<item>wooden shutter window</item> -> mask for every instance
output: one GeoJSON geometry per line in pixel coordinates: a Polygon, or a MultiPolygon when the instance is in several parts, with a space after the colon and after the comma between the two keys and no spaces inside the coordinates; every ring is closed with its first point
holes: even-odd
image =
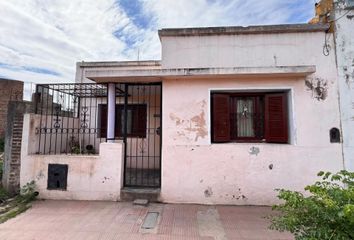
{"type": "Polygon", "coordinates": [[[99,104],[98,107],[98,126],[100,127],[100,131],[98,133],[98,137],[101,138],[106,138],[107,132],[107,105],[105,104],[99,104]]]}
{"type": "Polygon", "coordinates": [[[265,97],[265,138],[267,142],[274,143],[288,143],[288,128],[287,97],[285,93],[278,94],[267,94],[265,97]]]}
{"type": "Polygon", "coordinates": [[[229,96],[225,94],[213,94],[213,111],[212,115],[213,125],[213,142],[226,142],[230,141],[230,106],[229,108],[230,103],[229,96]]]}

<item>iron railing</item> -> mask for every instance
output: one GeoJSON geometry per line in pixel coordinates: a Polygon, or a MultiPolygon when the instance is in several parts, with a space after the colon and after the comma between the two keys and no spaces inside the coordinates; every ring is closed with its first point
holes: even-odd
{"type": "MultiPolygon", "coordinates": [[[[35,129],[38,136],[38,147],[37,154],[94,154],[98,153],[99,147],[99,143],[106,141],[105,137],[101,136],[101,127],[100,123],[101,119],[101,105],[107,104],[107,84],[84,83],[86,84],[45,84],[37,85],[35,97],[36,101],[36,106],[35,111],[38,116],[39,126],[35,129]]],[[[116,84],[116,95],[118,99],[123,96],[120,84],[116,84]]]]}
{"type": "MultiPolygon", "coordinates": [[[[45,84],[37,85],[35,94],[36,106],[36,118],[37,126],[36,130],[38,145],[36,154],[97,154],[99,150],[99,144],[106,141],[108,112],[107,102],[108,84],[85,83],[83,84],[45,84]]],[[[131,187],[159,187],[161,180],[160,168],[161,164],[161,117],[162,87],[160,83],[115,83],[115,139],[121,139],[124,143],[124,186],[131,187]]],[[[111,156],[113,161],[116,156],[111,156]]]]}

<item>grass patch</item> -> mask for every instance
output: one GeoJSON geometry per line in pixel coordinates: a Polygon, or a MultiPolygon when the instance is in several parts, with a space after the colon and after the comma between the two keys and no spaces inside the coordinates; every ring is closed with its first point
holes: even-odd
{"type": "Polygon", "coordinates": [[[35,199],[38,194],[34,189],[35,189],[35,184],[36,183],[32,182],[27,184],[21,189],[21,193],[11,198],[11,197],[4,189],[0,187],[0,223],[2,223],[12,218],[25,211],[31,207],[31,202],[35,199]]]}
{"type": "Polygon", "coordinates": [[[0,186],[0,205],[1,207],[1,203],[2,203],[6,201],[7,198],[8,200],[9,196],[6,190],[4,189],[0,186]]]}
{"type": "Polygon", "coordinates": [[[6,212],[0,215],[0,224],[5,222],[10,219],[15,217],[21,213],[25,212],[25,211],[31,207],[31,204],[25,204],[27,205],[20,204],[22,205],[19,205],[10,209],[6,212]]]}

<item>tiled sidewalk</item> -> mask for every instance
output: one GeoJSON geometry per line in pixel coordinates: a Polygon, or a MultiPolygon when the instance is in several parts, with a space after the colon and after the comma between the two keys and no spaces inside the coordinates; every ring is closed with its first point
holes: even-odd
{"type": "Polygon", "coordinates": [[[120,203],[110,202],[68,201],[36,201],[32,209],[0,225],[0,240],[104,240],[127,240],[140,239],[163,240],[226,240],[257,239],[261,240],[274,239],[293,239],[290,234],[272,231],[267,229],[268,223],[263,217],[271,212],[270,208],[266,207],[213,206],[166,204],[151,204],[147,207],[135,206],[127,202],[120,203]],[[148,212],[159,212],[158,225],[152,229],[142,229],[141,227],[148,212]]]}

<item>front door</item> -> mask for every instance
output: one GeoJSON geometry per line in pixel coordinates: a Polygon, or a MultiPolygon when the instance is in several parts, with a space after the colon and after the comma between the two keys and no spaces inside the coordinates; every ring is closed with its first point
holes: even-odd
{"type": "Polygon", "coordinates": [[[161,83],[156,83],[144,84],[140,83],[138,84],[126,84],[125,89],[124,104],[119,105],[115,108],[121,118],[122,119],[118,119],[118,132],[122,133],[125,145],[124,158],[124,187],[131,187],[159,188],[161,183],[161,114],[162,92],[161,83]]]}

